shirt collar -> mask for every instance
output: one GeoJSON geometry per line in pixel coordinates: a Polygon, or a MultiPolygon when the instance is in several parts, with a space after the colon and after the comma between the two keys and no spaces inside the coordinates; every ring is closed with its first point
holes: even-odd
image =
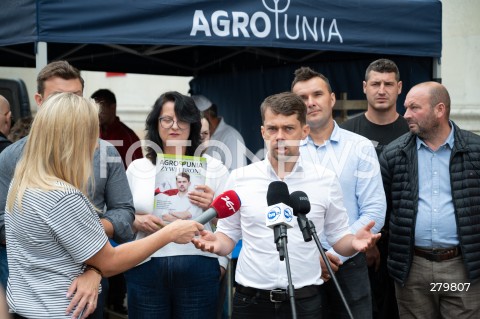
{"type": "Polygon", "coordinates": [[[214,134],[218,132],[223,132],[221,131],[225,130],[226,124],[223,118],[224,117],[219,117],[220,120],[219,123],[216,128],[214,132],[214,134]]]}
{"type": "MultiPolygon", "coordinates": [[[[453,124],[450,120],[449,123],[451,130],[448,136],[445,141],[440,147],[445,146],[443,145],[448,145],[450,149],[453,149],[454,145],[454,131],[455,129],[453,124]]],[[[417,150],[422,146],[429,148],[427,144],[417,136],[416,138],[416,142],[417,150]]]]}
{"type": "MultiPolygon", "coordinates": [[[[280,179],[273,168],[272,164],[269,160],[269,153],[267,152],[263,161],[265,165],[267,172],[268,173],[270,178],[277,180],[281,180],[280,179]]],[[[302,173],[303,174],[305,170],[304,169],[304,165],[302,160],[302,156],[301,155],[295,164],[292,170],[292,172],[285,177],[288,178],[291,176],[302,173]]]]}
{"type": "Polygon", "coordinates": [[[333,121],[334,123],[334,128],[332,133],[329,139],[330,141],[339,142],[341,138],[340,133],[340,128],[336,122],[337,121],[333,121]]]}
{"type": "MultiPolygon", "coordinates": [[[[334,128],[330,137],[328,140],[329,141],[338,143],[341,138],[340,134],[341,136],[340,128],[336,122],[337,121],[333,121],[334,125],[334,128]]],[[[315,144],[313,140],[310,136],[311,135],[308,136],[300,142],[300,146],[304,146],[308,144],[310,144],[316,147],[321,146],[316,144],[315,144]]]]}

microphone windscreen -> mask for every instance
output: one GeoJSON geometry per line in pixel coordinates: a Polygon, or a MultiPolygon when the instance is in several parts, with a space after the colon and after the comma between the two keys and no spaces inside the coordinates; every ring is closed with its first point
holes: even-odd
{"type": "Polygon", "coordinates": [[[283,203],[291,207],[290,202],[290,197],[288,187],[286,183],[281,181],[274,181],[269,184],[269,185],[267,193],[267,205],[270,206],[275,205],[279,203],[283,203]]]}
{"type": "Polygon", "coordinates": [[[296,217],[298,214],[306,214],[310,212],[311,208],[311,206],[308,197],[306,193],[302,191],[296,191],[291,193],[290,196],[290,205],[293,209],[293,213],[296,217]]]}
{"type": "Polygon", "coordinates": [[[229,190],[224,192],[215,198],[210,206],[217,212],[217,218],[224,218],[228,217],[232,215],[240,209],[241,203],[240,199],[237,193],[233,190],[229,190]]]}

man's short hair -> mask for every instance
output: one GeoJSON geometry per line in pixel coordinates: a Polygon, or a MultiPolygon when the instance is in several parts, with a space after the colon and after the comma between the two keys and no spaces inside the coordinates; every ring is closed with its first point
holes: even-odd
{"type": "Polygon", "coordinates": [[[114,93],[107,89],[100,89],[98,90],[92,94],[91,98],[95,100],[97,103],[102,102],[104,102],[109,105],[114,104],[116,104],[116,98],[114,94],[114,93]]]}
{"type": "Polygon", "coordinates": [[[65,80],[78,79],[80,80],[82,87],[82,91],[84,88],[84,81],[80,74],[79,70],[71,65],[66,61],[55,61],[46,65],[39,73],[37,77],[37,92],[43,97],[45,87],[44,84],[46,81],[54,77],[58,77],[65,80]]]}
{"type": "Polygon", "coordinates": [[[367,67],[365,74],[365,81],[368,81],[370,72],[373,71],[380,73],[395,73],[395,78],[397,82],[400,81],[400,74],[397,65],[392,61],[391,60],[382,58],[374,61],[367,67]]]}
{"type": "Polygon", "coordinates": [[[179,172],[181,173],[177,174],[176,178],[178,177],[182,177],[187,179],[189,183],[190,181],[190,175],[188,173],[184,172],[179,172]]]}
{"type": "Polygon", "coordinates": [[[332,89],[329,81],[327,77],[320,73],[315,71],[312,69],[308,67],[299,67],[294,73],[295,76],[291,86],[291,88],[292,92],[294,87],[298,82],[302,82],[307,81],[313,78],[318,77],[322,79],[327,85],[327,90],[328,88],[329,93],[332,93],[332,89]]]}
{"type": "Polygon", "coordinates": [[[260,109],[261,109],[262,123],[264,123],[265,119],[265,113],[268,108],[275,114],[279,114],[287,116],[291,115],[296,114],[298,119],[302,125],[306,125],[306,113],[307,111],[306,106],[302,99],[297,95],[291,92],[285,92],[277,94],[267,97],[262,103],[260,109]]]}

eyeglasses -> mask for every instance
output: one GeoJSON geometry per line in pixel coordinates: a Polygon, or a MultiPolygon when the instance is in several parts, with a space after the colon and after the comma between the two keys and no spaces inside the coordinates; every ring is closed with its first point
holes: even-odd
{"type": "Polygon", "coordinates": [[[176,121],[172,119],[174,118],[168,117],[160,117],[159,119],[161,127],[165,129],[169,129],[173,127],[174,123],[176,123],[178,128],[181,130],[184,130],[188,128],[190,124],[190,123],[182,121],[176,121]]]}

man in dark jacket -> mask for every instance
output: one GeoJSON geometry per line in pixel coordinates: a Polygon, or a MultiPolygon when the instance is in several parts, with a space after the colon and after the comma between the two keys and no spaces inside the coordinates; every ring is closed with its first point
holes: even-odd
{"type": "Polygon", "coordinates": [[[388,266],[390,275],[395,279],[397,301],[401,318],[474,318],[480,309],[480,237],[480,136],[461,129],[449,120],[450,98],[445,86],[435,82],[426,82],[414,86],[407,95],[405,102],[406,112],[404,116],[408,123],[410,132],[402,136],[387,146],[380,156],[380,161],[387,200],[387,214],[390,230],[388,266]]]}
{"type": "Polygon", "coordinates": [[[7,137],[10,131],[11,125],[11,118],[12,114],[10,109],[10,105],[8,101],[4,96],[0,95],[0,152],[1,152],[12,143],[12,142],[7,139],[7,137]]]}

